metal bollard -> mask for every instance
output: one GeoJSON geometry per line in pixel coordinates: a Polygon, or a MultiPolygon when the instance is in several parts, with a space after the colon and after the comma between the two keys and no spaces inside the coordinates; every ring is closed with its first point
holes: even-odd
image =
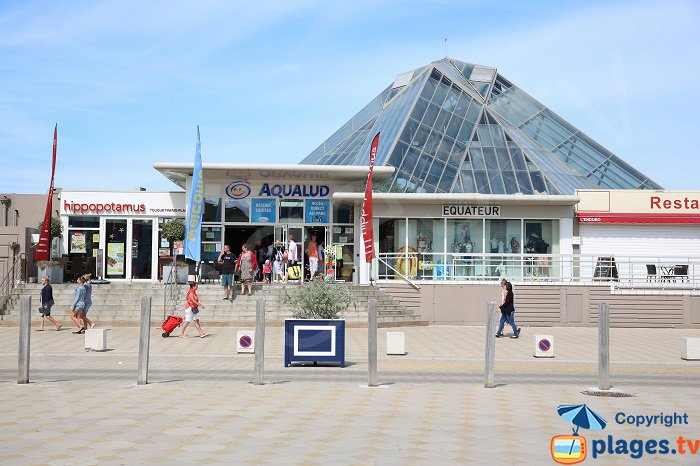
{"type": "Polygon", "coordinates": [[[609,361],[610,339],[609,330],[610,326],[609,317],[609,307],[607,302],[603,302],[599,304],[598,328],[599,344],[599,365],[598,384],[600,390],[610,390],[609,369],[609,361]]]}
{"type": "Polygon", "coordinates": [[[151,296],[143,296],[141,303],[141,319],[140,326],[139,349],[138,372],[137,385],[146,385],[148,381],[149,350],[150,344],[151,301],[151,296]]]}
{"type": "Polygon", "coordinates": [[[31,295],[22,295],[20,298],[20,315],[19,338],[18,365],[18,375],[17,384],[29,384],[30,350],[31,320],[31,295]]]}
{"type": "Polygon", "coordinates": [[[254,379],[253,383],[256,385],[264,385],[264,352],[265,330],[265,299],[262,297],[258,297],[256,305],[256,317],[255,350],[255,356],[254,379]]]}
{"type": "Polygon", "coordinates": [[[485,361],[485,388],[494,388],[495,344],[496,318],[496,302],[489,302],[487,306],[486,327],[485,361]]]}
{"type": "Polygon", "coordinates": [[[379,385],[377,378],[377,331],[378,321],[377,300],[371,297],[368,301],[368,387],[375,387],[379,385]]]}

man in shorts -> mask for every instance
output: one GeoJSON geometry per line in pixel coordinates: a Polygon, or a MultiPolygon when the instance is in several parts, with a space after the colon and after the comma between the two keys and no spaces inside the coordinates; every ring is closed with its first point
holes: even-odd
{"type": "Polygon", "coordinates": [[[318,269],[318,260],[319,262],[318,253],[318,245],[316,239],[316,235],[312,234],[307,248],[309,261],[309,266],[310,280],[313,280],[316,273],[318,269]]]}
{"type": "Polygon", "coordinates": [[[233,287],[233,277],[236,258],[235,254],[231,250],[229,245],[224,245],[223,251],[220,254],[217,261],[221,266],[221,282],[225,292],[225,297],[222,299],[233,301],[234,294],[233,287]]]}

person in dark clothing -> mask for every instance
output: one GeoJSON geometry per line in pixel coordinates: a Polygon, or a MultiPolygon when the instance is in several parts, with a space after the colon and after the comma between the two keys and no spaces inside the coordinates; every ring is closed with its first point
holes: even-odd
{"type": "Polygon", "coordinates": [[[224,245],[223,250],[218,257],[217,261],[221,266],[221,282],[225,292],[225,297],[222,299],[233,301],[234,296],[233,283],[233,277],[236,260],[236,256],[230,249],[230,245],[224,245]]]}
{"type": "Polygon", "coordinates": [[[41,298],[39,310],[40,314],[40,328],[36,331],[44,331],[45,317],[56,326],[56,331],[59,331],[63,326],[50,315],[52,307],[54,303],[52,288],[47,277],[43,277],[42,280],[41,298]]]}
{"type": "Polygon", "coordinates": [[[502,333],[505,322],[508,322],[511,326],[513,330],[513,334],[510,338],[518,338],[520,333],[520,329],[516,327],[514,317],[515,310],[514,305],[514,295],[512,285],[510,282],[506,281],[503,285],[505,288],[505,295],[503,299],[503,302],[499,307],[501,311],[501,316],[498,329],[496,335],[497,339],[504,335],[502,333]]]}

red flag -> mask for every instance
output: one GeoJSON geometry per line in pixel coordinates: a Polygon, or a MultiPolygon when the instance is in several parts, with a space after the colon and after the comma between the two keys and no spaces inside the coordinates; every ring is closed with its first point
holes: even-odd
{"type": "Polygon", "coordinates": [[[52,202],[54,187],[54,178],[56,162],[57,138],[57,124],[54,130],[53,148],[52,169],[51,180],[48,194],[46,210],[39,241],[36,246],[34,256],[34,261],[50,261],[51,224],[52,202]]]}
{"type": "Polygon", "coordinates": [[[372,176],[378,145],[379,137],[380,133],[376,133],[371,145],[369,171],[366,185],[365,194],[362,207],[361,224],[361,228],[365,252],[365,258],[368,263],[375,257],[374,247],[373,232],[372,207],[372,176]]]}

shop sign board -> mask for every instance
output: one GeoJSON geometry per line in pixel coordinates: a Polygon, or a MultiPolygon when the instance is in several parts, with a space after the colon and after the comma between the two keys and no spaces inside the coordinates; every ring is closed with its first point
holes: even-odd
{"type": "Polygon", "coordinates": [[[473,218],[496,217],[500,217],[500,206],[488,205],[463,205],[447,204],[442,206],[442,217],[459,218],[473,218]]]}
{"type": "Polygon", "coordinates": [[[307,199],[305,202],[305,222],[308,224],[327,224],[330,220],[330,199],[307,199]]]}
{"type": "Polygon", "coordinates": [[[276,214],[277,210],[276,199],[272,198],[252,198],[251,221],[254,223],[276,223],[276,214]]]}

